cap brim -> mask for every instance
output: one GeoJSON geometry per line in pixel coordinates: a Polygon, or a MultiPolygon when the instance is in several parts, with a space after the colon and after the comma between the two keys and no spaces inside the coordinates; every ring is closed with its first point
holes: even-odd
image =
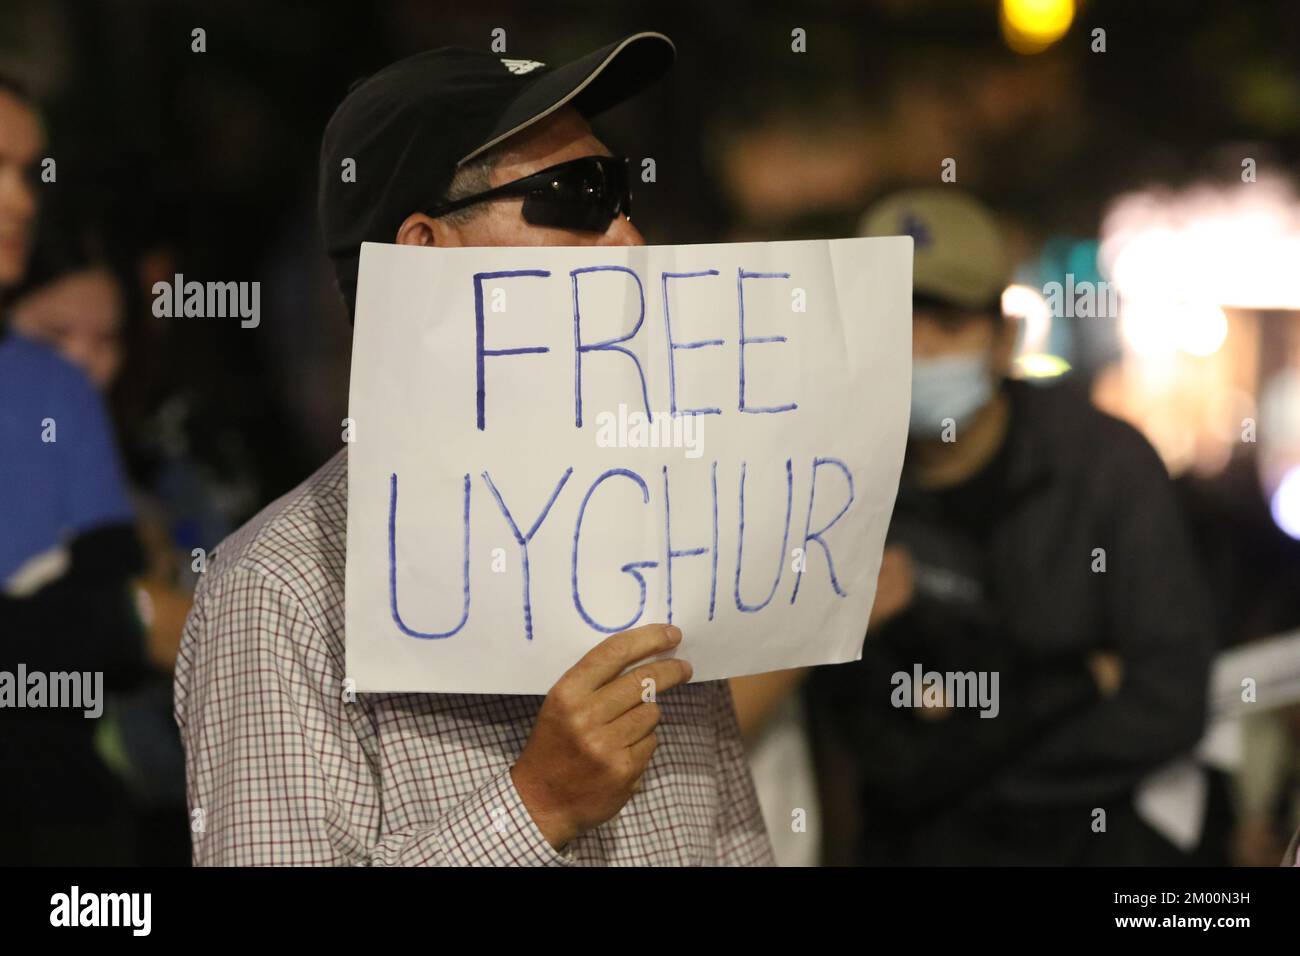
{"type": "Polygon", "coordinates": [[[675,48],[668,36],[655,32],[640,32],[541,75],[512,102],[481,145],[458,161],[459,165],[481,154],[567,105],[571,104],[587,117],[592,117],[646,89],[665,74],[675,58],[675,48]]]}

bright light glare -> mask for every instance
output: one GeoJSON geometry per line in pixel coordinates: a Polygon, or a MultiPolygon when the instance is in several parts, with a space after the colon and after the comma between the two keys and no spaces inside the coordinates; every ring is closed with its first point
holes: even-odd
{"type": "Polygon", "coordinates": [[[1045,352],[1050,335],[1052,319],[1050,307],[1040,291],[1027,285],[1013,284],[1005,288],[1001,297],[1002,312],[1007,317],[1019,319],[1024,323],[1020,346],[1021,353],[1045,352]]]}
{"type": "Polygon", "coordinates": [[[1065,35],[1073,20],[1075,12],[1075,0],[1001,0],[1001,20],[1004,36],[1008,44],[1013,50],[1023,53],[1036,53],[1045,49],[1065,35]]]}
{"type": "Polygon", "coordinates": [[[1181,301],[1253,308],[1300,308],[1300,201],[1290,181],[1261,172],[1257,182],[1225,186],[1201,185],[1178,191],[1161,189],[1125,194],[1112,203],[1103,219],[1099,260],[1103,273],[1117,285],[1122,299],[1163,301],[1169,306],[1181,301]]]}
{"type": "Polygon", "coordinates": [[[1156,299],[1126,302],[1121,309],[1120,333],[1128,346],[1139,355],[1146,357],[1166,356],[1178,349],[1196,357],[1208,357],[1220,349],[1228,335],[1228,321],[1223,309],[1211,303],[1169,302],[1156,299]]]}
{"type": "Polygon", "coordinates": [[[1034,379],[1054,378],[1064,374],[1071,369],[1070,363],[1063,358],[1055,355],[1044,353],[1035,353],[1018,356],[1014,362],[1015,367],[1023,378],[1034,379]]]}
{"type": "Polygon", "coordinates": [[[1177,309],[1160,301],[1130,301],[1124,300],[1121,308],[1120,329],[1121,336],[1132,351],[1143,357],[1150,358],[1169,355],[1177,349],[1180,337],[1177,321],[1177,309]]]}
{"type": "Polygon", "coordinates": [[[1300,466],[1294,466],[1286,473],[1273,496],[1271,504],[1271,510],[1273,518],[1278,527],[1291,537],[1300,540],[1300,466]]]}
{"type": "Polygon", "coordinates": [[[1198,357],[1207,357],[1217,352],[1227,338],[1228,322],[1223,310],[1214,304],[1206,303],[1184,303],[1177,311],[1179,347],[1185,352],[1198,357]]]}

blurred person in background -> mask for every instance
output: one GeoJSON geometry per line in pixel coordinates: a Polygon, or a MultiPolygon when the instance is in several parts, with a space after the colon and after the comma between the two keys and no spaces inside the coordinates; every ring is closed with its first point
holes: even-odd
{"type": "MultiPolygon", "coordinates": [[[[112,413],[114,392],[126,362],[129,347],[127,321],[134,304],[128,302],[128,285],[122,282],[114,266],[101,254],[102,242],[79,233],[75,223],[50,227],[48,217],[42,235],[38,237],[27,279],[14,293],[8,311],[8,328],[27,340],[43,343],[82,370],[112,413]]],[[[170,540],[166,520],[156,504],[137,492],[134,496],[138,532],[146,548],[149,572],[160,580],[175,580],[179,556],[170,540]]],[[[125,423],[117,421],[119,433],[125,423]]]]}
{"type": "Polygon", "coordinates": [[[123,335],[124,307],[120,285],[115,275],[106,265],[88,263],[82,267],[70,269],[17,296],[8,316],[11,330],[32,340],[45,342],[74,364],[80,367],[94,386],[103,394],[112,386],[122,366],[124,349],[123,335]]]}
{"type": "MultiPolygon", "coordinates": [[[[1191,468],[1176,482],[1191,520],[1191,531],[1216,610],[1216,629],[1229,657],[1248,646],[1289,640],[1293,650],[1300,637],[1300,542],[1283,531],[1271,513],[1263,479],[1270,460],[1285,459],[1287,438],[1295,435],[1295,404],[1283,390],[1271,401],[1266,386],[1258,411],[1258,442],[1240,442],[1222,471],[1204,475],[1191,468]]],[[[1300,705],[1293,703],[1295,690],[1278,692],[1289,682],[1279,673],[1279,691],[1268,692],[1239,716],[1240,750],[1229,774],[1209,766],[1211,788],[1206,817],[1206,841],[1217,852],[1213,862],[1221,865],[1276,866],[1289,836],[1300,823],[1300,705]]]]}
{"type": "MultiPolygon", "coordinates": [[[[85,716],[104,702],[86,708],[16,707],[18,694],[28,700],[31,676],[78,672],[103,692],[125,689],[173,666],[188,600],[142,575],[144,561],[109,422],[99,395],[81,370],[45,346],[11,332],[6,309],[0,323],[0,526],[6,531],[0,540],[0,671],[8,675],[8,692],[0,713],[0,864],[55,865],[122,864],[134,861],[132,816],[126,791],[104,763],[95,745],[98,721],[85,716]],[[18,675],[26,673],[29,686],[19,686],[18,675]]],[[[37,217],[37,172],[45,137],[32,100],[20,83],[0,76],[0,295],[8,297],[26,273],[37,217]]]]}
{"type": "MultiPolygon", "coordinates": [[[[81,369],[107,402],[128,357],[127,315],[134,302],[129,289],[100,250],[104,246],[69,223],[50,228],[47,216],[45,234],[38,239],[28,278],[9,311],[9,327],[19,336],[48,345],[81,369]]],[[[184,760],[179,735],[171,715],[171,683],[168,675],[157,673],[143,679],[126,693],[113,694],[97,727],[96,742],[98,754],[130,790],[136,813],[137,859],[140,863],[182,865],[189,863],[184,793],[184,760]]],[[[188,612],[188,592],[181,584],[182,554],[170,531],[179,519],[165,501],[138,486],[130,488],[137,535],[145,550],[146,565],[143,574],[157,591],[166,592],[173,603],[188,612]]]]}
{"type": "Polygon", "coordinates": [[[1134,429],[1098,411],[1067,385],[1035,387],[1008,378],[1017,329],[1001,315],[1000,295],[1010,275],[1000,228],[991,214],[971,198],[947,187],[896,194],[875,206],[862,221],[865,235],[910,235],[915,239],[912,408],[909,444],[863,656],[857,663],[818,668],[808,685],[818,729],[853,772],[862,825],[851,859],[870,864],[1147,864],[1180,862],[1180,851],[1139,818],[1131,799],[1140,779],[1192,748],[1202,733],[1212,638],[1209,615],[1166,470],[1150,445],[1134,429]],[[978,700],[949,697],[925,674],[969,674],[982,681],[978,700]]]}

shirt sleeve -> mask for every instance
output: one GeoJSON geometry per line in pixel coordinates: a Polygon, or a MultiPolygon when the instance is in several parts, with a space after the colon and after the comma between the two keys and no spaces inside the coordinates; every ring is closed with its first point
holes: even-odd
{"type": "Polygon", "coordinates": [[[720,766],[719,866],[775,866],[776,862],[758,801],[751,771],[746,756],[728,681],[716,681],[717,732],[720,766]]]}
{"type": "Polygon", "coordinates": [[[353,723],[368,719],[360,703],[344,701],[342,666],[299,602],[282,584],[256,571],[234,568],[209,589],[203,581],[184,634],[176,676],[176,717],[184,742],[194,864],[199,865],[567,865],[569,858],[551,848],[528,814],[506,770],[488,779],[460,802],[438,806],[434,818],[396,832],[385,828],[382,788],[353,723]]]}

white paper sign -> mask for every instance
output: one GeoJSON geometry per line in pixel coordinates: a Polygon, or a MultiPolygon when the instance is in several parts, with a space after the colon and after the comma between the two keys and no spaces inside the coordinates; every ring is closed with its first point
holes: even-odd
{"type": "Polygon", "coordinates": [[[684,631],[677,654],[692,662],[695,681],[859,658],[901,467],[910,401],[911,239],[903,238],[642,247],[432,248],[371,244],[362,247],[351,378],[346,609],[347,673],[359,691],[543,694],[587,651],[609,635],[642,624],[671,621],[684,631]]]}

